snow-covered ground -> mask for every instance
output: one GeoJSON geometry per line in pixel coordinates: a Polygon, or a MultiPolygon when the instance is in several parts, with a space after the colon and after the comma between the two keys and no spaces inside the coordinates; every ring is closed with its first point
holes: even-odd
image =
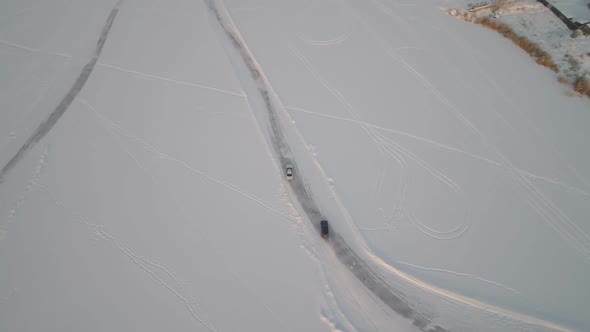
{"type": "Polygon", "coordinates": [[[578,21],[582,23],[590,22],[590,7],[588,7],[588,0],[551,0],[551,3],[562,11],[566,16],[571,17],[578,21]]]}
{"type": "MultiPolygon", "coordinates": [[[[488,16],[493,16],[495,20],[509,25],[518,36],[524,36],[539,45],[541,49],[549,53],[559,69],[559,73],[555,75],[572,84],[577,77],[584,76],[588,79],[590,78],[590,37],[581,35],[576,38],[572,38],[572,31],[544,5],[535,0],[519,0],[515,1],[492,1],[488,3],[497,3],[497,6],[485,6],[468,14],[471,19],[488,16]]],[[[590,21],[590,9],[581,1],[570,0],[550,2],[566,15],[582,23],[590,21]]],[[[449,11],[455,14],[465,14],[471,1],[460,0],[446,3],[454,8],[449,11]]],[[[573,94],[570,90],[566,90],[566,94],[573,94]]]]}
{"type": "MultiPolygon", "coordinates": [[[[122,5],[100,59],[84,89],[53,129],[5,178],[0,190],[2,237],[0,241],[0,331],[166,331],[220,331],[291,330],[328,331],[321,317],[324,282],[316,263],[300,246],[304,245],[296,217],[283,197],[282,182],[266,152],[239,85],[209,24],[202,2],[167,2],[126,1],[122,5]]],[[[2,165],[10,158],[40,121],[53,109],[81,68],[68,63],[86,62],[114,2],[91,2],[37,3],[33,8],[19,1],[16,8],[4,9],[2,39],[24,47],[1,46],[2,69],[14,71],[3,76],[2,165]]]]}
{"type": "Polygon", "coordinates": [[[590,100],[567,97],[553,75],[497,33],[448,16],[441,8],[452,8],[459,0],[421,0],[410,2],[387,0],[260,0],[188,1],[127,0],[120,2],[12,0],[0,4],[0,166],[4,167],[60,106],[94,56],[97,42],[114,7],[118,12],[96,63],[63,115],[0,179],[0,330],[175,331],[502,331],[589,330],[590,280],[590,165],[589,140],[590,100]],[[297,170],[294,182],[285,182],[269,119],[272,113],[297,170]],[[321,216],[329,218],[333,238],[326,242],[317,235],[315,217],[297,189],[300,182],[321,216]],[[207,3],[217,5],[231,23],[220,24],[207,3]],[[269,91],[273,112],[266,112],[259,91],[269,91]],[[231,33],[249,48],[248,56],[240,54],[231,33]],[[358,270],[365,268],[379,285],[367,281],[358,270]],[[343,243],[353,253],[343,259],[343,243]]]}

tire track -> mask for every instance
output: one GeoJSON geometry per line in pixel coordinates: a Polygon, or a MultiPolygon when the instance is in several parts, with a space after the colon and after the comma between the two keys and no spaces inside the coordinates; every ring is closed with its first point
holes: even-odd
{"type": "Polygon", "coordinates": [[[160,81],[165,82],[181,85],[193,87],[227,94],[243,98],[246,96],[242,93],[240,93],[200,84],[193,83],[177,80],[171,78],[159,76],[116,66],[104,63],[98,63],[99,66],[113,70],[135,75],[141,76],[160,81]]]}
{"type": "MultiPolygon", "coordinates": [[[[369,123],[366,123],[367,126],[374,128],[380,131],[392,133],[414,139],[421,142],[432,145],[438,148],[447,150],[462,154],[469,157],[479,160],[493,166],[505,168],[507,167],[499,162],[446,144],[423,137],[418,136],[398,130],[384,127],[369,123]]],[[[581,196],[590,196],[590,192],[580,188],[556,179],[550,178],[527,171],[519,168],[514,168],[517,172],[533,180],[537,180],[552,184],[561,187],[566,190],[573,192],[581,196]]],[[[349,118],[336,116],[312,111],[296,107],[288,107],[285,109],[292,111],[308,114],[314,116],[358,124],[361,122],[351,118],[349,118]]]]}
{"type": "Polygon", "coordinates": [[[31,47],[24,45],[11,42],[4,40],[0,40],[0,44],[10,47],[18,49],[27,51],[31,53],[38,53],[42,54],[55,56],[68,59],[70,59],[73,57],[70,55],[65,53],[46,51],[42,50],[38,48],[31,47]]]}
{"type": "MultiPolygon", "coordinates": [[[[368,124],[362,121],[359,114],[340,92],[330,86],[325,78],[315,69],[307,58],[295,46],[289,45],[290,49],[312,75],[317,80],[331,93],[351,116],[354,122],[358,124],[376,144],[380,152],[384,152],[397,162],[401,169],[401,176],[399,185],[400,195],[400,200],[395,204],[395,208],[398,212],[403,209],[402,203],[405,201],[406,197],[408,178],[408,165],[406,159],[407,158],[415,162],[431,175],[442,183],[463,202],[467,202],[467,198],[460,185],[455,182],[422,159],[407,149],[390,139],[386,137],[368,124]]],[[[450,230],[444,231],[438,231],[425,226],[413,213],[407,212],[413,225],[424,234],[436,240],[450,240],[458,237],[465,233],[470,226],[471,222],[471,213],[467,207],[460,224],[450,230]]],[[[467,203],[462,206],[469,206],[467,203]]]]}
{"type": "Polygon", "coordinates": [[[475,124],[471,121],[432,83],[421,73],[396,52],[392,46],[372,28],[365,18],[356,13],[353,8],[349,8],[349,12],[361,23],[382,49],[392,60],[400,65],[422,83],[426,89],[436,97],[458,121],[462,123],[485,146],[494,151],[515,182],[519,184],[526,194],[524,199],[549,227],[555,231],[568,246],[588,262],[590,262],[590,236],[576,223],[554,203],[535,187],[533,183],[526,176],[519,172],[516,167],[478,128],[475,124]]]}
{"type": "MultiPolygon", "coordinates": [[[[277,214],[288,220],[293,220],[292,216],[273,207],[267,202],[251,193],[245,191],[231,183],[214,177],[194,167],[190,164],[158,149],[142,139],[130,133],[118,124],[101,113],[83,99],[79,102],[83,104],[99,118],[105,128],[109,133],[129,142],[136,144],[160,159],[172,162],[208,180],[213,183],[217,184],[246,198],[259,205],[269,211],[277,214]]],[[[128,156],[134,160],[139,167],[149,174],[145,168],[133,155],[125,151],[128,156]]],[[[153,181],[156,180],[150,175],[153,181]]]]}
{"type": "Polygon", "coordinates": [[[75,218],[76,222],[85,225],[93,234],[97,239],[105,240],[125,256],[137,267],[144,272],[158,284],[179,300],[180,304],[184,306],[194,321],[203,326],[209,331],[216,332],[217,330],[211,321],[207,318],[205,314],[199,311],[199,304],[195,298],[190,294],[190,285],[179,280],[175,273],[163,264],[149,260],[144,256],[137,254],[132,248],[125,244],[115,236],[108,232],[103,225],[97,224],[80,212],[69,208],[51,191],[40,183],[34,182],[33,185],[39,190],[47,194],[54,204],[75,218]]]}
{"type": "MultiPolygon", "coordinates": [[[[281,124],[278,118],[280,109],[279,102],[270,84],[244,42],[223,5],[214,0],[203,0],[209,9],[213,20],[229,43],[232,48],[227,48],[228,54],[237,73],[242,71],[238,69],[244,67],[249,77],[245,78],[238,74],[244,86],[248,99],[251,103],[261,101],[263,116],[256,112],[256,108],[252,107],[260,127],[267,131],[271,152],[275,157],[281,169],[285,168],[288,163],[292,164],[294,168],[294,174],[300,174],[297,164],[293,157],[293,153],[287,141],[281,124]]],[[[357,254],[336,231],[332,230],[329,243],[332,247],[339,261],[347,267],[353,274],[360,281],[389,308],[406,318],[423,331],[448,331],[438,326],[433,326],[428,315],[418,312],[403,293],[390,287],[375,269],[374,269],[357,254]]],[[[305,183],[303,177],[299,175],[290,180],[290,186],[295,195],[295,199],[302,209],[309,220],[319,232],[319,221],[325,218],[314,198],[308,183],[305,183]]],[[[363,315],[368,315],[361,306],[357,306],[363,315]]]]}
{"type": "Polygon", "coordinates": [[[85,85],[95,66],[106,42],[108,35],[116,17],[123,0],[119,0],[112,9],[101,32],[91,59],[83,68],[73,85],[45,121],[43,121],[17,152],[0,171],[0,183],[2,183],[4,178],[9,171],[16,166],[26,153],[40,141],[54,126],[67,110],[73,101],[85,85]]]}
{"type": "Polygon", "coordinates": [[[39,180],[47,163],[49,156],[49,148],[46,144],[39,158],[37,163],[32,172],[29,180],[28,180],[22,193],[18,196],[17,200],[13,203],[8,215],[6,216],[5,220],[0,220],[0,242],[4,239],[8,233],[10,229],[10,225],[16,222],[20,211],[26,202],[27,198],[29,194],[34,188],[35,183],[39,180]]]}
{"type": "Polygon", "coordinates": [[[302,35],[298,35],[299,40],[300,39],[307,44],[322,47],[333,46],[341,44],[348,39],[349,35],[345,33],[338,37],[327,40],[315,40],[306,38],[302,35]]]}
{"type": "MultiPolygon", "coordinates": [[[[312,65],[302,52],[298,50],[294,45],[288,45],[293,53],[301,62],[309,72],[313,75],[315,79],[327,89],[352,117],[352,121],[360,126],[364,130],[367,135],[376,145],[381,158],[385,159],[388,155],[391,160],[395,161],[400,168],[400,176],[398,194],[399,198],[394,204],[394,210],[400,212],[403,210],[403,203],[406,197],[408,178],[408,165],[402,153],[397,149],[392,148],[386,141],[387,139],[373,127],[361,119],[360,115],[340,92],[329,85],[326,79],[322,77],[318,71],[314,69],[312,65]]],[[[377,193],[382,189],[383,182],[383,178],[377,178],[377,193]]]]}
{"type": "MultiPolygon", "coordinates": [[[[212,22],[224,41],[223,45],[238,77],[242,83],[259,126],[266,132],[271,154],[275,157],[279,167],[284,168],[286,162],[293,163],[295,176],[289,184],[294,193],[293,202],[298,204],[319,233],[318,223],[323,214],[315,202],[310,188],[299,171],[292,154],[303,150],[292,150],[286,141],[283,130],[301,143],[293,147],[304,147],[305,143],[296,130],[289,122],[286,112],[265,75],[246,45],[227,11],[220,0],[203,0],[210,11],[212,22]],[[280,116],[284,116],[283,122],[278,121],[280,116]]],[[[433,286],[396,269],[373,254],[361,242],[359,252],[355,252],[340,234],[333,230],[327,243],[333,250],[338,260],[348,268],[359,281],[386,305],[395,312],[412,321],[415,326],[426,332],[444,332],[449,331],[432,323],[433,314],[428,312],[429,304],[417,299],[411,299],[400,291],[392,287],[384,278],[396,278],[405,283],[457,305],[464,305],[471,309],[480,310],[492,316],[496,315],[504,320],[511,319],[517,322],[541,326],[560,331],[568,330],[550,322],[507,310],[433,286]]],[[[315,188],[320,192],[328,194],[321,185],[325,176],[313,158],[308,155],[309,151],[304,150],[299,161],[302,165],[309,166],[310,161],[314,163],[318,174],[311,169],[309,177],[319,181],[315,188]]],[[[349,219],[346,210],[335,195],[330,198],[338,210],[330,210],[335,217],[349,219]]]]}

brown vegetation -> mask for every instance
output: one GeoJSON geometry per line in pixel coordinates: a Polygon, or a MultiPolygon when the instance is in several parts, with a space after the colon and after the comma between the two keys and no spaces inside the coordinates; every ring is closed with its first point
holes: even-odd
{"type": "Polygon", "coordinates": [[[489,17],[480,17],[475,20],[475,23],[485,26],[498,32],[516,44],[534,58],[535,58],[537,63],[550,69],[557,73],[559,72],[559,68],[552,58],[550,54],[541,49],[538,44],[528,39],[527,37],[516,34],[512,28],[508,25],[497,21],[489,17]]]}
{"type": "Polygon", "coordinates": [[[573,84],[574,90],[579,93],[590,97],[590,82],[583,76],[578,76],[575,80],[573,84]]]}
{"type": "Polygon", "coordinates": [[[559,76],[558,79],[559,82],[563,84],[568,84],[569,82],[568,78],[564,76],[559,76]]]}

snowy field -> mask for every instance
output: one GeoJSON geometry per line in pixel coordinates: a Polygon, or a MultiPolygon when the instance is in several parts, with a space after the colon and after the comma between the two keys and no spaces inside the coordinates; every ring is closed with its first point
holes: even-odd
{"type": "MultiPolygon", "coordinates": [[[[497,6],[484,7],[469,13],[472,19],[493,16],[496,21],[509,25],[518,36],[524,36],[538,45],[550,55],[559,69],[559,73],[554,75],[571,83],[578,77],[583,76],[590,79],[590,37],[582,35],[576,38],[571,37],[572,31],[544,5],[535,0],[518,0],[514,1],[499,2],[497,6]]],[[[578,1],[564,1],[554,3],[564,14],[581,22],[590,21],[590,18],[584,18],[587,13],[590,17],[590,9],[578,1]]],[[[452,2],[453,9],[447,11],[452,15],[465,14],[470,2],[462,0],[452,2]]],[[[566,94],[574,96],[578,95],[566,89],[566,94]]]]}
{"type": "Polygon", "coordinates": [[[578,21],[582,23],[590,22],[590,7],[588,7],[588,1],[584,0],[551,0],[551,3],[562,11],[567,17],[571,17],[578,21]]]}
{"type": "Polygon", "coordinates": [[[461,0],[305,0],[179,0],[69,1],[11,0],[0,3],[0,251],[0,331],[429,331],[588,331],[590,299],[590,131],[590,99],[567,97],[553,74],[495,32],[448,16],[443,10],[457,6],[461,0]],[[323,217],[330,221],[331,238],[326,241],[319,236],[316,225],[323,217]],[[296,165],[294,181],[288,183],[282,173],[286,161],[296,165]]]}

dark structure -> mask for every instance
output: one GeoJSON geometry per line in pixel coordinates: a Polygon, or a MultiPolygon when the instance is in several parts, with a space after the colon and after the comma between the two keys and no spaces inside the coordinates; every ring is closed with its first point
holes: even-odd
{"type": "MultiPolygon", "coordinates": [[[[561,11],[548,2],[548,0],[536,0],[546,6],[549,9],[572,31],[580,29],[584,35],[590,35],[590,29],[589,22],[581,23],[565,16],[561,11]]],[[[590,8],[590,3],[589,6],[590,8]]]]}

